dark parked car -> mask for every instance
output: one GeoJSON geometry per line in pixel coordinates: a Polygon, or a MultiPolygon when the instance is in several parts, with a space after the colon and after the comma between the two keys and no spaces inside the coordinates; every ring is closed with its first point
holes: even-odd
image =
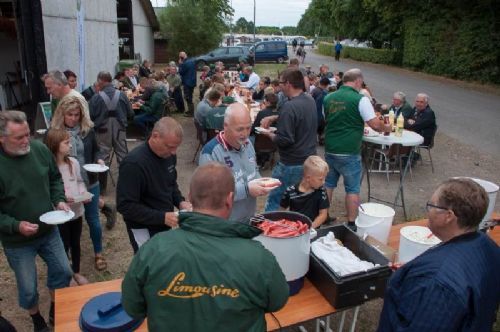
{"type": "Polygon", "coordinates": [[[218,61],[222,61],[226,68],[234,67],[238,64],[240,60],[244,60],[248,59],[249,52],[247,47],[237,46],[231,46],[229,47],[221,47],[213,50],[203,55],[197,57],[195,61],[198,70],[200,68],[206,65],[212,64],[218,61]]]}
{"type": "Polygon", "coordinates": [[[250,58],[253,58],[255,51],[255,62],[264,62],[271,61],[279,63],[282,63],[288,60],[288,54],[287,45],[286,41],[265,41],[257,43],[249,49],[250,58]]]}

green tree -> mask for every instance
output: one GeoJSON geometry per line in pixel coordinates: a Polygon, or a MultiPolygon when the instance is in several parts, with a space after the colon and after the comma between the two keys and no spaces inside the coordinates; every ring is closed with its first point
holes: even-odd
{"type": "Polygon", "coordinates": [[[206,52],[213,48],[218,46],[223,34],[227,29],[225,22],[227,16],[232,15],[233,11],[229,4],[229,0],[176,0],[159,14],[160,30],[169,40],[169,52],[176,55],[180,50],[184,50],[191,56],[195,56],[206,52]]]}
{"type": "Polygon", "coordinates": [[[281,35],[281,31],[279,27],[265,26],[260,26],[258,27],[257,28],[256,33],[261,34],[268,34],[281,35]]]}
{"type": "Polygon", "coordinates": [[[248,21],[245,18],[241,17],[236,21],[234,31],[238,33],[246,33],[248,25],[248,21]]]}
{"type": "Polygon", "coordinates": [[[297,27],[291,26],[285,26],[281,29],[285,35],[296,35],[297,33],[297,27]]]}
{"type": "Polygon", "coordinates": [[[248,21],[247,26],[246,33],[249,34],[253,34],[254,32],[254,22],[252,21],[248,21]]]}

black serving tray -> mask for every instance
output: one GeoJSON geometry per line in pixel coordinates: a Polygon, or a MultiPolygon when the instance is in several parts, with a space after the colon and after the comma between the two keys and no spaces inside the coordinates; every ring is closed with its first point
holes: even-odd
{"type": "Polygon", "coordinates": [[[339,240],[359,258],[380,265],[368,271],[355,273],[344,276],[341,276],[333,272],[327,265],[311,252],[310,256],[310,265],[307,277],[332,306],[339,309],[356,306],[374,298],[383,297],[386,287],[387,281],[393,271],[388,267],[389,261],[386,257],[369,244],[362,240],[352,231],[344,225],[337,225],[332,227],[317,229],[318,234],[315,240],[326,235],[331,230],[339,240]]]}

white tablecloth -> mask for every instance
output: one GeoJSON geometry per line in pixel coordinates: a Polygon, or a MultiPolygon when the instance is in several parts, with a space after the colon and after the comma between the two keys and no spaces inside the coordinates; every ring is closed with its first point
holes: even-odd
{"type": "Polygon", "coordinates": [[[364,134],[362,140],[366,142],[383,145],[387,145],[389,146],[395,144],[400,144],[403,146],[416,146],[422,144],[424,140],[422,136],[414,132],[406,130],[403,130],[402,137],[397,137],[393,132],[388,136],[384,136],[383,133],[377,136],[365,136],[364,134]]]}

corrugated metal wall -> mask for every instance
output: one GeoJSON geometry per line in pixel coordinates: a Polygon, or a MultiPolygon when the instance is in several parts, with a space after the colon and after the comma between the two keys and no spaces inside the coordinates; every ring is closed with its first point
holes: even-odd
{"type": "Polygon", "coordinates": [[[113,72],[118,59],[118,40],[116,16],[116,0],[81,0],[81,8],[84,19],[82,31],[79,28],[77,18],[78,13],[77,0],[51,0],[42,2],[44,31],[48,70],[59,69],[59,70],[72,69],[83,81],[85,86],[79,86],[77,90],[81,90],[95,81],[97,74],[100,70],[107,70],[113,72]],[[79,34],[83,35],[83,50],[80,49],[79,34]]]}
{"type": "MultiPolygon", "coordinates": [[[[45,44],[48,70],[58,69],[62,70],[71,69],[80,77],[79,82],[83,82],[85,86],[79,86],[77,90],[82,90],[95,81],[98,71],[107,70],[114,74],[115,66],[119,59],[116,4],[116,0],[51,0],[49,1],[42,1],[45,44]],[[80,26],[78,19],[78,3],[81,4],[81,14],[84,19],[80,26]],[[79,42],[79,35],[83,36],[82,43],[79,42]]],[[[135,53],[140,53],[143,59],[154,59],[153,31],[139,0],[132,0],[134,32],[134,43],[135,53]]]]}

